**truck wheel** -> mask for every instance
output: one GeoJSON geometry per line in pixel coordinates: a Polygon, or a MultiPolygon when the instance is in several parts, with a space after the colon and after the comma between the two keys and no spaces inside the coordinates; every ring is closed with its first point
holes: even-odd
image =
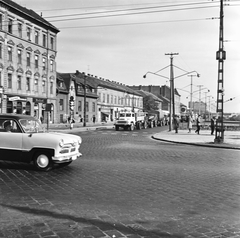
{"type": "Polygon", "coordinates": [[[53,164],[51,157],[49,154],[50,153],[44,152],[37,152],[34,157],[34,161],[33,159],[34,165],[38,170],[43,171],[48,171],[52,168],[53,164]]]}
{"type": "Polygon", "coordinates": [[[118,131],[119,131],[119,126],[115,126],[115,130],[118,131]]]}

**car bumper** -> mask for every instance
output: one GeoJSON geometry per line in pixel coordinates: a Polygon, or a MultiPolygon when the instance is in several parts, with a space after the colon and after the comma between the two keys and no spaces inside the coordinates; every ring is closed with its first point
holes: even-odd
{"type": "Polygon", "coordinates": [[[83,155],[79,152],[77,153],[72,154],[64,155],[53,156],[52,159],[54,163],[63,163],[72,161],[77,159],[83,155]]]}

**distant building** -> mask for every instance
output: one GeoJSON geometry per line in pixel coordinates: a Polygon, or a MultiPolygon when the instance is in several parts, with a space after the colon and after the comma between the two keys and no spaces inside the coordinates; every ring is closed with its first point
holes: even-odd
{"type": "Polygon", "coordinates": [[[10,0],[2,0],[0,6],[0,112],[23,114],[28,114],[44,120],[42,121],[47,121],[46,104],[51,104],[50,121],[54,123],[56,114],[56,56],[57,50],[56,43],[59,30],[32,10],[30,10],[10,0]]]}
{"type": "MultiPolygon", "coordinates": [[[[169,87],[165,85],[161,86],[147,85],[149,86],[140,85],[136,86],[135,85],[131,86],[127,86],[135,90],[142,90],[153,93],[155,95],[160,98],[163,102],[162,103],[162,110],[170,112],[170,87],[169,87]]],[[[175,102],[175,114],[181,115],[180,114],[180,99],[181,95],[178,93],[177,89],[174,90],[175,98],[174,96],[175,102]]]]}
{"type": "Polygon", "coordinates": [[[135,111],[133,112],[143,111],[143,96],[139,93],[126,86],[126,85],[105,79],[82,72],[77,71],[74,73],[58,73],[57,82],[57,122],[65,122],[67,117],[71,115],[79,121],[84,119],[84,110],[85,108],[86,119],[86,123],[114,121],[118,116],[121,111],[135,111]],[[71,96],[74,100],[74,106],[72,110],[70,110],[69,105],[71,96]],[[86,96],[84,96],[84,89],[86,85],[86,96]],[[84,109],[84,100],[86,100],[86,106],[84,109]]]}

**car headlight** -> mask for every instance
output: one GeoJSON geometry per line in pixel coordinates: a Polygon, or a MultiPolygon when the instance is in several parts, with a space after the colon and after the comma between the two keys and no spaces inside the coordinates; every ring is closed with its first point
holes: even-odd
{"type": "Polygon", "coordinates": [[[59,143],[59,146],[62,147],[64,146],[64,140],[62,138],[59,143]]]}

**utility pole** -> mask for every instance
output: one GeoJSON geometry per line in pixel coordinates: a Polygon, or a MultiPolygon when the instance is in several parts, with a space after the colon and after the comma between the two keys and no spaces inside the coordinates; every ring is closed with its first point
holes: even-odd
{"type": "Polygon", "coordinates": [[[86,127],[86,80],[87,76],[85,74],[84,76],[84,112],[83,123],[83,127],[86,127]]]}
{"type": "Polygon", "coordinates": [[[193,104],[192,100],[193,90],[193,78],[194,76],[199,77],[200,77],[199,74],[195,75],[191,75],[193,74],[187,76],[191,77],[191,82],[190,87],[191,85],[190,92],[190,112],[192,116],[192,111],[193,105],[191,104],[193,104]]]}
{"type": "Polygon", "coordinates": [[[224,83],[223,85],[224,77],[224,73],[223,75],[224,69],[224,61],[226,58],[226,53],[224,50],[224,45],[223,24],[223,20],[224,16],[223,9],[223,0],[221,0],[220,3],[220,18],[219,39],[219,49],[216,54],[216,58],[218,61],[218,77],[217,98],[217,108],[216,110],[217,114],[216,127],[215,134],[215,138],[214,142],[217,143],[223,143],[224,141],[224,131],[223,120],[224,92],[224,83]]]}
{"type": "Polygon", "coordinates": [[[202,89],[200,88],[204,85],[197,85],[198,88],[199,86],[199,107],[198,105],[199,109],[199,116],[201,113],[201,91],[202,89]]]}
{"type": "Polygon", "coordinates": [[[169,131],[171,131],[172,127],[172,115],[174,118],[175,114],[175,97],[174,80],[173,63],[173,55],[178,55],[178,53],[167,53],[164,55],[170,55],[170,107],[169,124],[169,131]]]}

